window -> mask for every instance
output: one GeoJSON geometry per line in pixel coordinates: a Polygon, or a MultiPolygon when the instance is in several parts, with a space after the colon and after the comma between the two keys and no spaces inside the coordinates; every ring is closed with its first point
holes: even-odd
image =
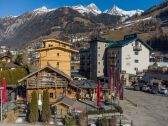
{"type": "Polygon", "coordinates": [[[138,63],[139,63],[139,59],[138,61],[137,59],[133,62],[138,63]]]}
{"type": "Polygon", "coordinates": [[[57,66],[59,69],[59,62],[57,62],[57,66]]]}
{"type": "Polygon", "coordinates": [[[135,67],[134,70],[137,71],[138,71],[138,68],[135,67]]]}
{"type": "Polygon", "coordinates": [[[119,63],[119,59],[118,58],[117,63],[119,63]]]}
{"type": "Polygon", "coordinates": [[[49,44],[49,47],[52,47],[54,45],[49,44]]]}
{"type": "Polygon", "coordinates": [[[97,63],[100,64],[100,62],[97,63]]]}
{"type": "Polygon", "coordinates": [[[100,46],[97,48],[100,49],[100,46]]]}
{"type": "Polygon", "coordinates": [[[137,51],[135,51],[135,55],[138,55],[140,53],[137,51]]]}
{"type": "Polygon", "coordinates": [[[57,56],[59,56],[59,53],[57,53],[57,56]]]}
{"type": "Polygon", "coordinates": [[[100,73],[100,71],[97,72],[100,73]]]}
{"type": "Polygon", "coordinates": [[[100,54],[98,54],[98,57],[100,57],[100,54]]]}
{"type": "Polygon", "coordinates": [[[50,93],[50,98],[53,98],[53,93],[50,93]]]}
{"type": "Polygon", "coordinates": [[[74,70],[76,68],[73,66],[71,66],[71,70],[74,70]]]}

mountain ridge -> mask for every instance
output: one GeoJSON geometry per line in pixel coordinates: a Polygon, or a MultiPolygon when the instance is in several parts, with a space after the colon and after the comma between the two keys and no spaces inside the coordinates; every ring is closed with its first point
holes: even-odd
{"type": "Polygon", "coordinates": [[[44,7],[42,8],[31,12],[27,12],[19,16],[15,17],[11,17],[0,19],[0,44],[6,44],[12,46],[21,46],[27,43],[29,43],[35,39],[39,38],[42,36],[47,36],[51,34],[55,34],[52,37],[65,40],[69,35],[70,34],[81,34],[86,33],[91,34],[94,32],[93,29],[99,29],[103,27],[105,27],[105,25],[112,25],[117,23],[120,19],[121,18],[117,16],[107,15],[106,16],[107,19],[103,18],[104,15],[99,14],[99,16],[95,15],[84,15],[75,10],[71,8],[67,7],[58,8],[53,10],[46,10],[48,9],[44,7]],[[17,43],[19,44],[14,44],[17,43]]]}
{"type": "MultiPolygon", "coordinates": [[[[139,14],[143,12],[144,11],[139,9],[126,11],[122,9],[115,5],[114,5],[110,8],[105,11],[100,10],[95,3],[91,3],[86,6],[84,6],[81,4],[70,6],[64,6],[56,8],[49,9],[45,6],[43,6],[39,8],[37,8],[31,11],[25,12],[26,13],[30,13],[34,12],[36,14],[41,14],[56,10],[56,9],[64,7],[68,7],[73,9],[77,11],[82,14],[87,13],[87,14],[91,13],[95,15],[102,14],[102,13],[106,13],[111,15],[124,16],[128,16],[130,17],[138,13],[139,14]],[[114,13],[117,11],[119,11],[118,13],[114,13]],[[113,11],[115,12],[110,12],[113,11]]],[[[19,17],[17,16],[9,16],[15,18],[15,17],[19,17]]],[[[6,18],[4,17],[0,17],[1,18],[6,18]]]]}
{"type": "MultiPolygon", "coordinates": [[[[13,17],[9,16],[4,18],[0,18],[0,45],[8,45],[12,47],[22,47],[27,44],[34,42],[34,43],[39,41],[45,38],[56,38],[62,40],[71,42],[72,38],[79,38],[88,36],[88,38],[96,34],[108,34],[112,31],[123,29],[128,29],[132,33],[144,33],[148,34],[147,32],[153,33],[156,29],[157,33],[162,33],[160,32],[164,27],[164,29],[168,26],[167,15],[168,10],[167,3],[162,4],[152,8],[152,10],[149,9],[140,15],[137,14],[131,17],[127,15],[125,20],[123,20],[123,15],[117,14],[110,14],[102,12],[101,13],[95,4],[91,3],[91,4],[87,6],[79,5],[75,7],[80,7],[86,9],[86,13],[81,13],[77,10],[67,6],[65,7],[50,9],[48,9],[45,7],[38,8],[30,12],[27,12],[21,15],[13,17]],[[95,11],[96,12],[90,13],[86,7],[95,11]],[[101,14],[92,14],[97,12],[101,14]]],[[[111,8],[118,10],[118,6],[114,6],[111,8]]],[[[126,31],[125,33],[130,33],[126,31]]]]}

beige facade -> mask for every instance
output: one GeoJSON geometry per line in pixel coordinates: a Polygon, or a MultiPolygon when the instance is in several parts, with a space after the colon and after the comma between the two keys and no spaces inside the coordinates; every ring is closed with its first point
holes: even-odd
{"type": "Polygon", "coordinates": [[[66,74],[70,75],[71,71],[71,57],[72,53],[76,53],[79,51],[71,49],[71,45],[72,44],[68,43],[54,39],[47,39],[43,41],[44,47],[40,49],[38,49],[38,50],[40,54],[40,59],[39,61],[40,65],[40,69],[41,68],[47,65],[51,65],[52,67],[60,69],[62,71],[66,74]]]}

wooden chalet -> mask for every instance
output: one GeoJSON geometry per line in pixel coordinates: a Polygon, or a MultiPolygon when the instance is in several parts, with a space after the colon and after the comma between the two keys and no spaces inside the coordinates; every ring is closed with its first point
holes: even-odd
{"type": "MultiPolygon", "coordinates": [[[[95,81],[89,80],[74,80],[70,82],[70,84],[76,86],[78,91],[77,95],[77,99],[84,100],[86,100],[95,101],[97,97],[96,88],[97,90],[97,83],[95,81]]],[[[101,97],[103,97],[107,91],[108,90],[107,85],[107,83],[101,83],[101,97]]]]}
{"type": "Polygon", "coordinates": [[[3,62],[8,63],[12,62],[12,57],[5,55],[1,56],[0,57],[0,61],[3,62]]]}
{"type": "MultiPolygon", "coordinates": [[[[63,72],[56,68],[54,68],[50,66],[45,66],[36,71],[31,73],[18,81],[21,85],[21,82],[24,86],[25,84],[26,90],[26,97],[23,97],[27,102],[30,102],[31,98],[31,94],[33,91],[34,90],[36,91],[38,95],[38,100],[40,104],[42,98],[43,92],[44,90],[48,89],[49,93],[50,99],[49,98],[51,104],[55,103],[60,97],[68,96],[70,98],[76,100],[77,91],[77,87],[70,84],[71,79],[72,81],[71,77],[63,72]]],[[[23,96],[19,96],[21,97],[23,96]]]]}

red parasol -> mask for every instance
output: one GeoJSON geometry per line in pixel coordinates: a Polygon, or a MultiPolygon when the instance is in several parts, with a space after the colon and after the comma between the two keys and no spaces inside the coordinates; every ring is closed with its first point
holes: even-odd
{"type": "Polygon", "coordinates": [[[123,100],[124,96],[124,75],[122,75],[121,78],[121,80],[119,92],[119,96],[120,100],[123,100]]]}
{"type": "Polygon", "coordinates": [[[98,80],[97,91],[97,106],[100,108],[101,107],[100,102],[100,80],[98,80]]]}
{"type": "Polygon", "coordinates": [[[4,78],[2,81],[2,89],[3,87],[2,92],[2,102],[4,105],[7,101],[6,90],[6,80],[4,78]]]}

